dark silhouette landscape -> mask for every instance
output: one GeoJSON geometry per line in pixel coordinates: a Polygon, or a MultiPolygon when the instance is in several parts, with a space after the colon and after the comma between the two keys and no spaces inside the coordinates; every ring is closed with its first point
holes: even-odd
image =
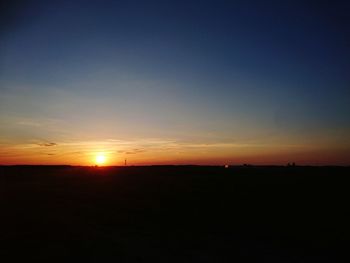
{"type": "Polygon", "coordinates": [[[216,166],[175,166],[107,167],[41,166],[0,166],[1,238],[0,257],[7,262],[23,259],[48,262],[74,260],[81,262],[349,262],[348,246],[350,239],[349,188],[349,167],[250,166],[232,166],[228,168],[216,166]]]}

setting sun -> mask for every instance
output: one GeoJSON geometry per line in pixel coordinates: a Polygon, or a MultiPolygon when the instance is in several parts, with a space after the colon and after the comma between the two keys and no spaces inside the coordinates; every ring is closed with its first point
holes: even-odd
{"type": "Polygon", "coordinates": [[[97,165],[101,165],[105,164],[106,160],[106,156],[102,154],[98,154],[95,159],[95,161],[97,165]]]}

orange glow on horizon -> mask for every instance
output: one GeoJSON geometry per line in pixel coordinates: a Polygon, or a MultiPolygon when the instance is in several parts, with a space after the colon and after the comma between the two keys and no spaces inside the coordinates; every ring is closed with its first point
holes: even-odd
{"type": "Polygon", "coordinates": [[[348,145],[340,146],[331,142],[322,144],[317,141],[307,144],[288,142],[288,144],[283,141],[277,143],[273,142],[266,144],[210,143],[181,142],[150,139],[135,141],[120,140],[112,141],[76,141],[72,142],[58,141],[54,143],[31,142],[20,144],[3,144],[0,150],[0,165],[28,164],[33,165],[73,165],[124,166],[124,160],[128,159],[128,165],[180,165],[184,164],[207,165],[222,165],[226,164],[233,165],[246,164],[267,165],[271,164],[282,165],[294,162],[299,165],[350,165],[348,145]]]}

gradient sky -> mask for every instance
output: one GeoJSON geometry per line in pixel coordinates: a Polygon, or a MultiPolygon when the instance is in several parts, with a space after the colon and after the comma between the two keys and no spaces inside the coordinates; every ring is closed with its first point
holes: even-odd
{"type": "Polygon", "coordinates": [[[92,164],[96,153],[105,153],[109,165],[121,165],[127,157],[129,164],[223,164],[228,163],[283,164],[290,162],[305,164],[350,164],[350,5],[343,1],[147,1],[10,1],[2,4],[0,19],[0,164],[92,164]]]}

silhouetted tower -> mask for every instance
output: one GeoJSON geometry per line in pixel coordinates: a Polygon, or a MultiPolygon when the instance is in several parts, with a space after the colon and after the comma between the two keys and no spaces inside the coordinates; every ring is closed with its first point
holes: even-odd
{"type": "Polygon", "coordinates": [[[127,159],[125,159],[125,161],[124,165],[127,166],[127,159]]]}

